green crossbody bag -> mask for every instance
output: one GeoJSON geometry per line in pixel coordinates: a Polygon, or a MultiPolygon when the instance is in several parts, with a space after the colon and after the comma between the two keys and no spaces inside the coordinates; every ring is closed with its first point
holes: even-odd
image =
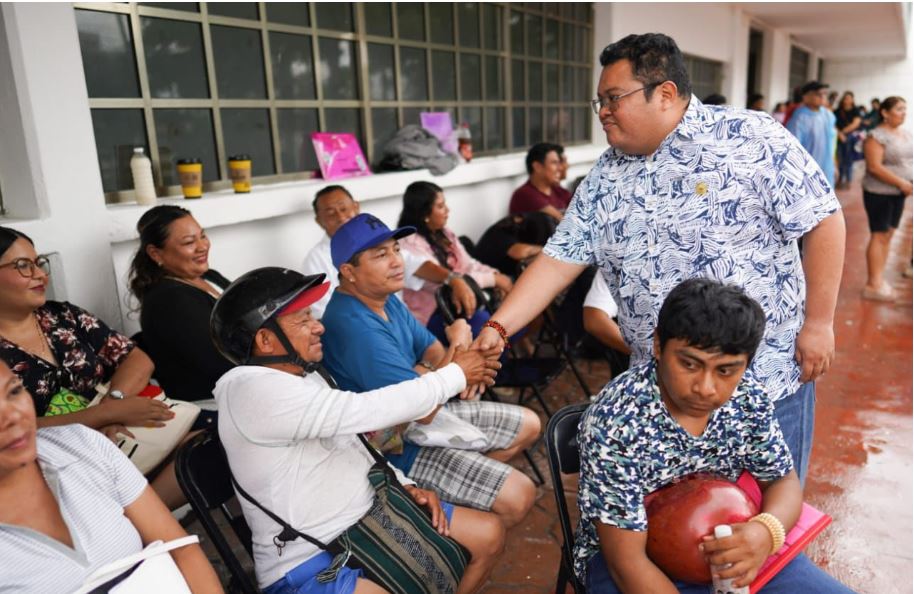
{"type": "Polygon", "coordinates": [[[62,388],[52,396],[45,412],[44,416],[54,416],[78,412],[86,409],[89,405],[89,400],[77,393],[71,391],[65,388],[62,388]]]}
{"type": "Polygon", "coordinates": [[[342,567],[361,568],[369,579],[394,594],[454,594],[470,559],[470,553],[453,539],[439,534],[431,524],[430,512],[418,505],[400,484],[384,458],[368,442],[363,436],[358,437],[375,460],[367,476],[376,493],[372,506],[360,520],[331,542],[325,544],[297,530],[267,509],[245,492],[232,477],[232,481],[238,493],[257,507],[282,527],[282,531],[274,537],[274,543],[281,552],[286,543],[301,538],[335,556],[331,565],[317,576],[319,583],[333,581],[342,567]]]}

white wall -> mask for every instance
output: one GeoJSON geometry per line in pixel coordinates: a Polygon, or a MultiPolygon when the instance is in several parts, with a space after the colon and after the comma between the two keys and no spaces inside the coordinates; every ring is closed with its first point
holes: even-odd
{"type": "MultiPolygon", "coordinates": [[[[863,58],[859,59],[825,60],[823,80],[835,90],[841,93],[847,90],[854,92],[857,103],[869,109],[871,98],[876,97],[883,99],[892,95],[898,95],[907,99],[911,113],[910,105],[914,98],[914,62],[910,59],[863,58]]],[[[911,130],[913,118],[909,115],[905,125],[911,130]]]]}

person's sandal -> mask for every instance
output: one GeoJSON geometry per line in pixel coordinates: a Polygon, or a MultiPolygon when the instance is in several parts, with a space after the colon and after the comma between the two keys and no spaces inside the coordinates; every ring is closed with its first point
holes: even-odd
{"type": "Polygon", "coordinates": [[[869,287],[865,287],[862,291],[862,298],[864,299],[883,302],[895,302],[895,297],[894,293],[889,287],[887,291],[873,289],[869,287]]]}

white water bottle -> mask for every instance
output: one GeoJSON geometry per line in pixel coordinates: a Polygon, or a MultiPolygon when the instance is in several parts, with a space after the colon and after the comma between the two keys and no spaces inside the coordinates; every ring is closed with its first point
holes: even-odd
{"type": "MultiPolygon", "coordinates": [[[[712,580],[711,594],[750,594],[750,590],[748,586],[740,587],[735,587],[732,579],[715,578],[712,580]]],[[[723,524],[715,526],[714,533],[715,538],[722,538],[732,536],[732,529],[729,525],[723,524]]],[[[723,566],[712,566],[712,575],[717,570],[726,569],[730,564],[723,566]]]]}
{"type": "Polygon", "coordinates": [[[134,148],[134,153],[130,161],[130,166],[133,179],[136,199],[137,203],[141,205],[155,205],[157,197],[153,177],[151,161],[144,153],[144,149],[141,147],[134,148]]]}

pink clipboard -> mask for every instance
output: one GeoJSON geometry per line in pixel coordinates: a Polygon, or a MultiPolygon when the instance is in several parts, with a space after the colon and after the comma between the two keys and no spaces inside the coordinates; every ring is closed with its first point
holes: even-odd
{"type": "MultiPolygon", "coordinates": [[[[785,566],[795,557],[817,536],[831,523],[832,517],[803,502],[800,518],[786,536],[784,546],[765,561],[755,579],[750,586],[750,592],[754,594],[758,592],[785,566]]],[[[762,495],[759,485],[750,473],[744,472],[736,483],[757,505],[761,505],[762,495]]]]}
{"type": "Polygon", "coordinates": [[[349,133],[333,133],[313,132],[311,138],[323,179],[330,180],[359,176],[372,175],[369,166],[355,136],[349,133]]]}

